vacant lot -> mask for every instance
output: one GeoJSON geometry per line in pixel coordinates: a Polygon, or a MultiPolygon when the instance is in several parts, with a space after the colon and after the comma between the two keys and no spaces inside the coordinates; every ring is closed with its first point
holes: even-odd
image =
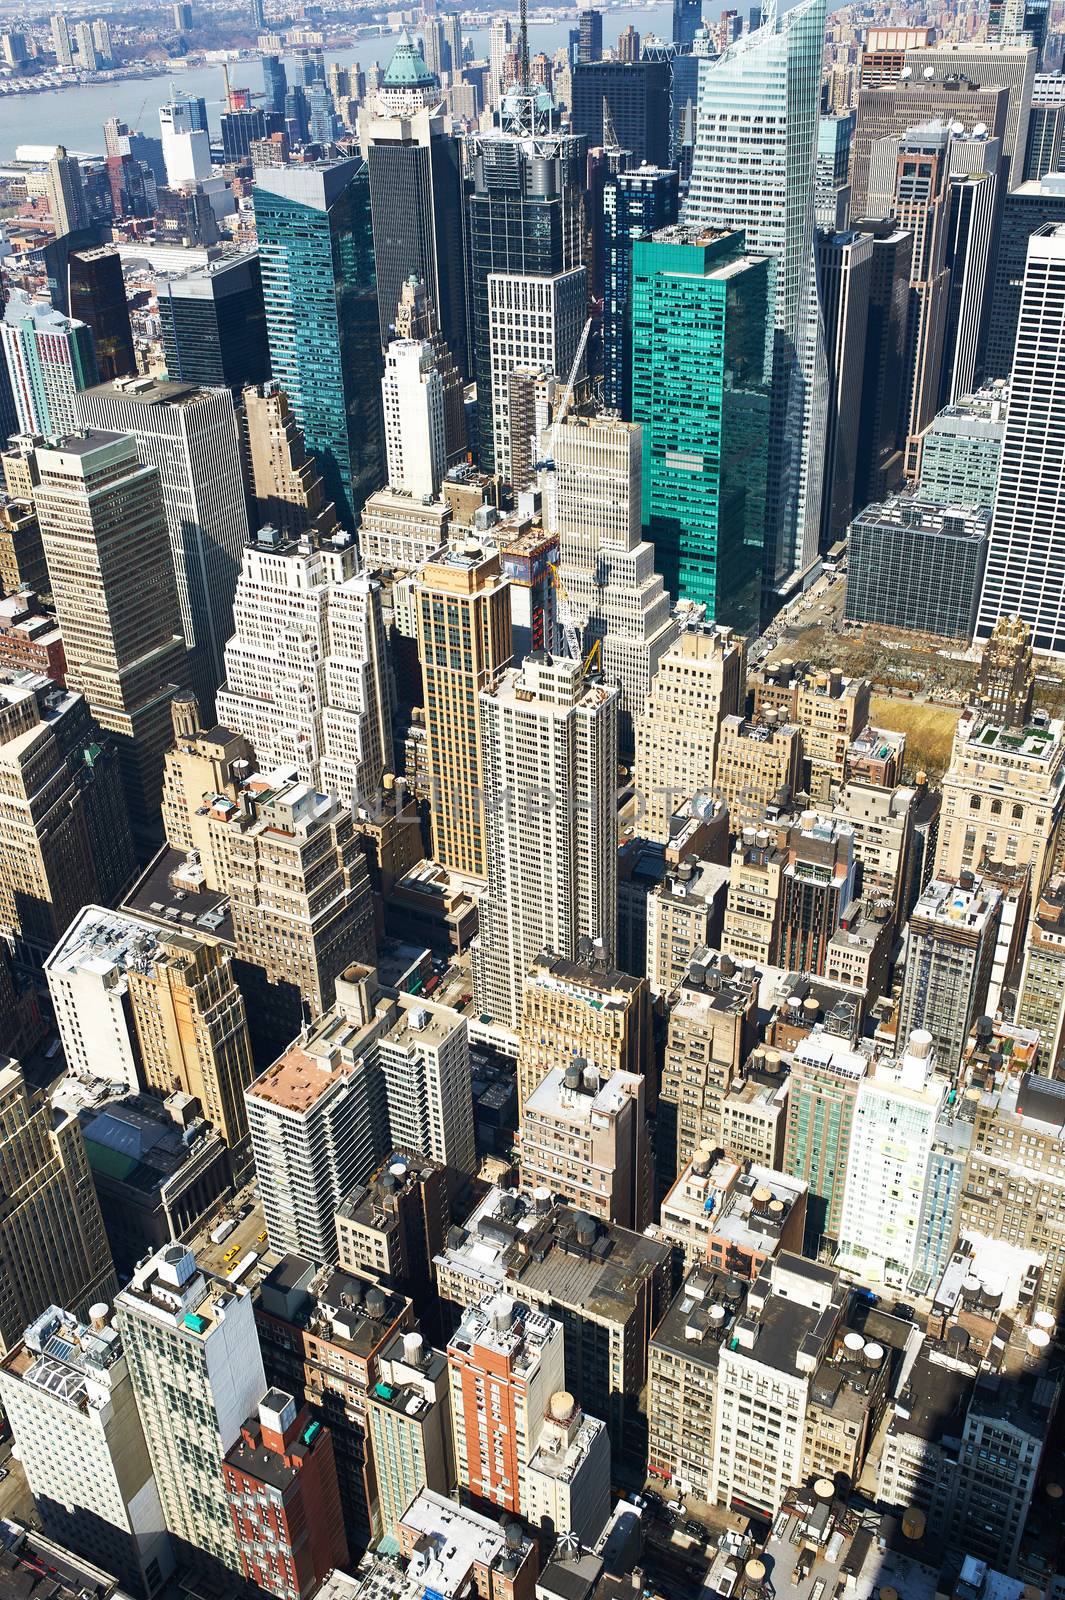
{"type": "Polygon", "coordinates": [[[907,738],[906,761],[907,776],[911,777],[918,769],[923,769],[933,778],[939,778],[949,763],[953,734],[958,718],[957,709],[902,699],[875,696],[871,703],[871,719],[874,725],[906,733],[907,738]]]}

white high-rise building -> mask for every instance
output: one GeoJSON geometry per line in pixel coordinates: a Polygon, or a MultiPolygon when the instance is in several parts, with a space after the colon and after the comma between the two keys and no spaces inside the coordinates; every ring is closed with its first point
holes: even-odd
{"type": "Polygon", "coordinates": [[[937,1074],[932,1035],[924,1030],[914,1030],[900,1059],[881,1059],[859,1084],[852,1121],[839,1242],[839,1264],[860,1274],[863,1281],[886,1283],[897,1288],[905,1287],[915,1263],[924,1188],[939,1115],[951,1082],[937,1074]]]}
{"type": "Polygon", "coordinates": [[[373,795],[392,766],[392,690],[386,655],[379,580],[360,570],[353,537],[341,533],[325,539],[286,539],[274,528],[264,528],[246,547],[233,607],[234,633],[225,650],[225,681],[216,698],[217,719],[249,740],[264,768],[294,767],[303,780],[348,802],[353,794],[373,795]]]}
{"type": "Polygon", "coordinates": [[[622,743],[631,744],[633,724],[642,713],[656,669],[680,628],[671,616],[671,598],[654,566],[654,547],[641,536],[642,452],[640,426],[613,418],[570,415],[557,431],[552,442],[554,471],[546,474],[545,527],[559,542],[558,574],[586,653],[598,640],[603,673],[620,688],[619,713],[622,743]]]}
{"type": "Polygon", "coordinates": [[[418,500],[431,501],[437,498],[446,465],[442,382],[432,346],[428,341],[401,339],[392,341],[387,350],[382,388],[389,488],[418,500]]]}
{"type": "Polygon", "coordinates": [[[194,684],[204,706],[209,708],[224,674],[224,650],[233,628],[233,600],[242,554],[249,532],[235,408],[229,388],[210,389],[151,377],[129,377],[81,391],[75,401],[81,425],[132,435],[142,465],[157,467],[175,570],[184,639],[191,656],[194,684]]]}
{"type": "Polygon", "coordinates": [[[387,1106],[390,1138],[394,1146],[424,1155],[458,1172],[473,1174],[476,1164],[468,1027],[465,1018],[452,1008],[401,992],[397,997],[400,1012],[394,1024],[380,1040],[378,1053],[387,1106]]]}
{"type": "Polygon", "coordinates": [[[56,1024],[68,1069],[82,1079],[101,1079],[136,1091],[140,1084],[137,1045],[129,1007],[127,975],[131,969],[145,970],[158,944],[151,924],[120,911],[89,905],[80,911],[44,963],[56,1024]]]}
{"type": "Polygon", "coordinates": [[[615,948],[617,906],[617,720],[620,691],[597,676],[585,677],[578,662],[535,650],[480,696],[484,830],[489,889],[480,906],[480,930],[472,950],[477,1009],[513,1031],[520,1021],[523,981],[536,956],[547,948],[572,961],[577,955],[579,940],[600,941],[609,955],[615,948]]]}
{"type": "Polygon", "coordinates": [[[99,64],[91,25],[86,20],[75,25],[75,34],[80,68],[85,71],[94,72],[98,70],[99,64]]]}
{"type": "Polygon", "coordinates": [[[114,1575],[125,1591],[152,1596],[173,1570],[173,1557],[121,1339],[107,1321],[108,1305],[94,1305],[88,1327],[70,1312],[51,1305],[26,1330],[25,1337],[0,1364],[0,1399],[11,1425],[18,1456],[46,1534],[114,1575]]]}
{"type": "Polygon", "coordinates": [[[985,315],[994,314],[994,307],[986,306],[988,265],[993,256],[994,231],[1000,208],[997,202],[1002,151],[1001,140],[973,133],[950,139],[948,196],[949,208],[947,254],[951,275],[948,308],[943,399],[954,405],[975,389],[978,354],[985,315]]]}
{"type": "Polygon", "coordinates": [[[808,566],[817,554],[827,399],[827,373],[814,260],[814,203],[826,0],[802,0],[788,12],[771,5],[766,23],[728,46],[720,57],[702,59],[699,69],[698,130],[683,220],[690,225],[744,230],[748,253],[773,258],[775,290],[774,407],[770,452],[772,504],[777,510],[766,531],[765,582],[775,588],[808,566]]]}
{"type": "Polygon", "coordinates": [[[523,1513],[531,1526],[543,1528],[556,1537],[568,1532],[576,1536],[584,1547],[593,1547],[604,1528],[610,1509],[610,1441],[604,1422],[585,1414],[569,1392],[563,1391],[552,1396],[539,1432],[536,1448],[524,1471],[523,1513]]]}
{"type": "Polygon", "coordinates": [[[70,69],[73,65],[73,53],[69,30],[65,15],[58,13],[51,17],[51,33],[52,47],[57,59],[57,66],[62,69],[70,69]]]}
{"type": "Polygon", "coordinates": [[[494,108],[501,104],[506,58],[511,46],[511,24],[507,17],[495,17],[490,25],[489,44],[489,74],[491,103],[494,108]]]}
{"type": "Polygon", "coordinates": [[[168,185],[173,188],[211,178],[212,170],[209,133],[196,125],[194,107],[195,103],[182,96],[175,96],[171,101],[161,106],[159,111],[163,153],[168,185]]]}
{"type": "Polygon", "coordinates": [[[1065,655],[1065,482],[1060,463],[1060,441],[1065,435],[1065,387],[1060,379],[1065,361],[1065,318],[1061,315],[1065,288],[1065,224],[1051,222],[1038,229],[1029,239],[1010,395],[992,526],[976,632],[979,639],[990,638],[998,618],[1018,615],[1031,629],[1033,647],[1040,652],[1065,655]]]}
{"type": "Polygon", "coordinates": [[[187,1246],[171,1243],[138,1265],[129,1284],[115,1297],[116,1326],[123,1343],[166,1526],[178,1544],[177,1559],[196,1563],[198,1556],[242,1575],[243,1570],[222,1472],[222,1458],[239,1437],[242,1422],[255,1412],[267,1388],[250,1290],[203,1273],[187,1246]]]}
{"type": "Polygon", "coordinates": [[[492,418],[495,470],[509,480],[511,470],[510,376],[516,369],[550,372],[565,381],[573,365],[586,315],[587,295],[586,269],[582,266],[548,276],[526,276],[508,273],[488,273],[488,291],[492,418]]]}

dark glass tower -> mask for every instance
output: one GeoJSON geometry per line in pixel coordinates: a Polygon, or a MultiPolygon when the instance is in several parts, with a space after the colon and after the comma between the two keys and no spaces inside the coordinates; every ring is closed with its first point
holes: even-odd
{"type": "Polygon", "coordinates": [[[702,0],[673,0],[673,15],[672,40],[679,48],[690,51],[694,38],[702,22],[702,0]]]}
{"type": "Polygon", "coordinates": [[[259,257],[257,249],[251,248],[220,257],[217,261],[177,277],[157,281],[157,296],[168,377],[209,387],[227,386],[238,401],[245,385],[265,382],[271,373],[259,257]]]}
{"type": "Polygon", "coordinates": [[[500,131],[468,135],[465,210],[468,336],[473,373],[477,380],[479,457],[482,468],[494,471],[489,321],[489,274],[504,273],[548,277],[579,267],[583,261],[583,184],[586,146],[581,136],[560,131],[558,114],[547,90],[533,86],[527,92],[513,87],[503,101],[500,131]]]}
{"type": "Polygon", "coordinates": [[[666,59],[633,62],[601,61],[575,67],[572,77],[572,125],[575,132],[584,136],[590,148],[616,143],[618,147],[632,152],[634,164],[647,163],[658,168],[670,163],[670,104],[671,64],[666,59]],[[612,125],[614,140],[607,136],[612,125]]]}
{"type": "Polygon", "coordinates": [[[633,239],[677,222],[679,211],[678,173],[673,168],[645,168],[620,173],[606,184],[603,197],[604,253],[603,305],[603,333],[604,405],[619,411],[624,420],[631,420],[631,266],[633,239]]]}
{"type": "Polygon", "coordinates": [[[286,393],[343,527],[353,530],[360,507],[384,476],[380,384],[382,367],[367,164],[353,159],[257,170],[253,191],[272,373],[286,393]]]}
{"type": "Polygon", "coordinates": [[[265,55],[262,59],[262,66],[265,96],[265,109],[283,115],[285,111],[285,101],[287,90],[287,75],[284,63],[275,55],[265,55]]]}
{"type": "Polygon", "coordinates": [[[131,325],[120,256],[113,246],[108,245],[86,251],[72,253],[68,263],[70,316],[88,324],[92,330],[101,381],[107,382],[136,373],[136,363],[131,325]]]}

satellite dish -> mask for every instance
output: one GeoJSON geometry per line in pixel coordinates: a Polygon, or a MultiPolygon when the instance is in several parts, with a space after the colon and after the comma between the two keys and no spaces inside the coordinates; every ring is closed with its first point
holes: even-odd
{"type": "Polygon", "coordinates": [[[928,81],[932,80],[935,75],[935,69],[929,66],[924,69],[923,74],[924,79],[928,81]]]}
{"type": "Polygon", "coordinates": [[[904,81],[908,80],[912,75],[912,68],[907,66],[902,69],[900,75],[900,79],[904,81]]]}
{"type": "Polygon", "coordinates": [[[955,137],[961,137],[965,131],[963,123],[957,121],[951,124],[950,132],[955,137]]]}
{"type": "Polygon", "coordinates": [[[983,138],[987,136],[988,130],[987,125],[981,122],[974,125],[973,133],[974,137],[983,138]]]}

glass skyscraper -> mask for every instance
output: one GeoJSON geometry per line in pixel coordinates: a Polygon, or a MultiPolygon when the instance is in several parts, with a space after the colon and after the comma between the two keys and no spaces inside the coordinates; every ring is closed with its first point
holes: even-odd
{"type": "Polygon", "coordinates": [[[672,594],[706,604],[709,617],[747,631],[758,626],[766,518],[772,348],[771,262],[745,254],[743,234],[675,227],[634,242],[632,254],[632,412],[643,431],[642,513],[645,531],[655,548],[656,564],[672,594]]]}
{"type": "Polygon", "coordinates": [[[603,195],[603,336],[604,405],[620,412],[624,420],[631,420],[631,259],[634,238],[673,224],[678,220],[679,197],[677,170],[645,167],[617,174],[605,184],[603,195]]]}
{"type": "Polygon", "coordinates": [[[341,525],[352,530],[365,497],[379,485],[383,474],[380,380],[382,368],[368,183],[365,162],[350,160],[258,169],[253,191],[272,374],[285,391],[324,480],[327,499],[334,500],[341,525]]]}
{"type": "Polygon", "coordinates": [[[720,57],[700,63],[697,142],[683,216],[690,225],[744,230],[748,251],[773,258],[775,338],[770,470],[772,515],[767,530],[765,583],[769,592],[778,591],[817,556],[827,392],[827,370],[816,288],[814,253],[814,189],[820,109],[820,81],[827,0],[805,0],[781,15],[772,8],[763,26],[734,42],[720,57]]]}

